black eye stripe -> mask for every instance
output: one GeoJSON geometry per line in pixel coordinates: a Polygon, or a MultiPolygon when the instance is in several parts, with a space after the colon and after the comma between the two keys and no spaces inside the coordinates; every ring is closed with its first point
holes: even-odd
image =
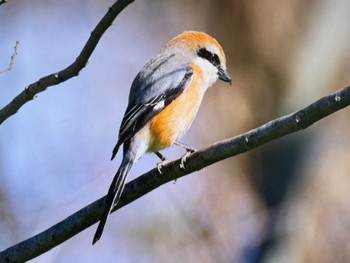
{"type": "Polygon", "coordinates": [[[211,63],[216,67],[218,68],[221,65],[220,60],[217,54],[214,54],[206,49],[207,48],[200,48],[197,52],[198,56],[208,60],[211,63]]]}

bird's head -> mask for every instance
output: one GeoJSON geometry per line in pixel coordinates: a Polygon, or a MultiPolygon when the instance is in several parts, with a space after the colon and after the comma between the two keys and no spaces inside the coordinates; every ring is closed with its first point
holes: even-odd
{"type": "Polygon", "coordinates": [[[195,65],[200,67],[203,72],[209,79],[209,85],[213,84],[217,79],[227,82],[231,84],[232,78],[230,74],[227,70],[226,62],[226,58],[223,50],[220,44],[212,37],[205,33],[196,31],[186,31],[171,39],[166,46],[177,47],[178,53],[183,53],[184,56],[190,57],[191,63],[195,65]]]}

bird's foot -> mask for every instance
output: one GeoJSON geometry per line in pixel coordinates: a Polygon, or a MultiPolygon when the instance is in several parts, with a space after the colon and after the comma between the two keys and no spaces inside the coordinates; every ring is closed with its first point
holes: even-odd
{"type": "Polygon", "coordinates": [[[179,142],[175,142],[175,145],[179,146],[185,149],[186,151],[186,153],[182,156],[180,164],[180,169],[185,170],[185,162],[186,162],[188,157],[197,150],[192,147],[179,142]]]}
{"type": "Polygon", "coordinates": [[[159,152],[154,152],[161,160],[161,162],[157,163],[157,169],[160,175],[161,173],[162,175],[162,168],[171,161],[169,160],[163,155],[159,152]]]}
{"type": "Polygon", "coordinates": [[[190,150],[192,151],[188,151],[181,157],[180,168],[180,169],[185,170],[185,162],[186,162],[188,157],[193,153],[196,151],[194,150],[190,150]]]}
{"type": "Polygon", "coordinates": [[[164,166],[171,162],[172,161],[166,160],[164,160],[158,163],[157,164],[157,169],[159,173],[159,174],[163,174],[162,170],[164,166]]]}

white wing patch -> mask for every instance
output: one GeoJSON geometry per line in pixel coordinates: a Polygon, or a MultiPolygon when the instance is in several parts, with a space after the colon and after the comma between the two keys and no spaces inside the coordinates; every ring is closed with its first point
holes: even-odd
{"type": "Polygon", "coordinates": [[[125,115],[120,128],[120,134],[122,134],[130,129],[130,127],[133,131],[137,124],[137,120],[147,111],[151,110],[153,111],[157,111],[163,109],[165,105],[165,98],[164,94],[161,94],[157,96],[142,104],[137,104],[130,109],[125,115]]]}
{"type": "Polygon", "coordinates": [[[158,110],[164,108],[165,104],[165,100],[164,99],[162,100],[156,104],[153,108],[155,109],[153,110],[158,110]]]}

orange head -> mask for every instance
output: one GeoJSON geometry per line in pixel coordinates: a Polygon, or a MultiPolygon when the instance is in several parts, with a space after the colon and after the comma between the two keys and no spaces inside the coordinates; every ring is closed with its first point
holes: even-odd
{"type": "Polygon", "coordinates": [[[201,67],[207,74],[214,73],[212,83],[218,78],[222,80],[231,84],[231,77],[228,71],[227,73],[226,58],[224,52],[220,44],[212,37],[205,33],[196,31],[185,31],[172,39],[166,44],[165,49],[175,49],[177,50],[176,54],[186,56],[190,58],[192,63],[197,65],[201,67]]]}

